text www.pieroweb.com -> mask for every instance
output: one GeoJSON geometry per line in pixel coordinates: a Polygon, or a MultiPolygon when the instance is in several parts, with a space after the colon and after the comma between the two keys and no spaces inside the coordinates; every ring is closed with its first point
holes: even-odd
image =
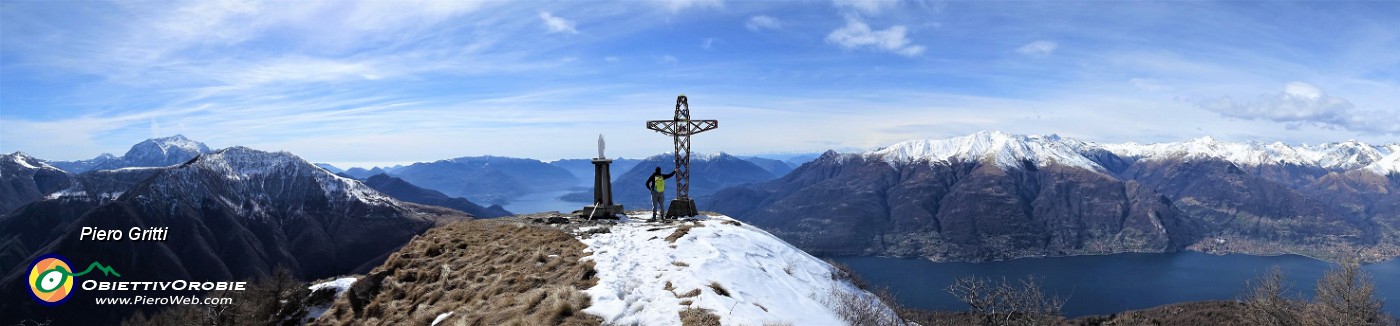
{"type": "Polygon", "coordinates": [[[233,303],[233,298],[223,297],[213,297],[203,298],[195,296],[187,296],[174,295],[168,296],[149,297],[145,296],[125,297],[103,297],[95,298],[96,304],[101,305],[225,305],[233,303]]]}

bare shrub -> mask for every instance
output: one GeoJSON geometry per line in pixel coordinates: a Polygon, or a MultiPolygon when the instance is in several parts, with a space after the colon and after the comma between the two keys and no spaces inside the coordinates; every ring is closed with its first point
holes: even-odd
{"type": "Polygon", "coordinates": [[[887,308],[879,298],[862,291],[844,291],[838,287],[833,287],[821,301],[828,306],[841,318],[850,325],[868,325],[875,326],[898,325],[905,325],[905,323],[896,312],[887,308]]]}
{"type": "Polygon", "coordinates": [[[957,279],[945,290],[970,307],[972,313],[985,325],[1047,325],[1060,323],[1063,319],[1060,315],[1065,300],[1057,297],[1049,296],[1042,290],[1039,282],[1033,277],[1024,278],[1016,282],[1011,282],[1004,279],[997,283],[972,276],[965,276],[957,279]]]}
{"type": "Polygon", "coordinates": [[[1315,302],[1311,310],[1311,321],[1318,325],[1374,325],[1379,324],[1387,319],[1381,312],[1382,303],[1375,295],[1375,286],[1368,274],[1361,270],[1358,262],[1343,262],[1341,266],[1326,272],[1317,284],[1315,302]]]}
{"type": "Polygon", "coordinates": [[[1247,283],[1248,289],[1241,301],[1244,305],[1244,311],[1242,315],[1243,322],[1248,325],[1278,325],[1283,326],[1302,325],[1301,312],[1306,303],[1298,299],[1288,297],[1284,294],[1288,291],[1282,272],[1278,267],[1274,266],[1267,274],[1247,283]]]}
{"type": "Polygon", "coordinates": [[[859,288],[868,290],[869,286],[863,279],[848,266],[831,259],[827,259],[824,261],[835,268],[831,275],[832,280],[843,281],[849,282],[859,288]]]}

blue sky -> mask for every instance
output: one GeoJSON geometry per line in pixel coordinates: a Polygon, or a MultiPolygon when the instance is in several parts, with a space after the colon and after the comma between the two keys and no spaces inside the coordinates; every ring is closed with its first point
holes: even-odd
{"type": "Polygon", "coordinates": [[[909,139],[950,137],[982,130],[1059,135],[1100,142],[1163,142],[1210,135],[1218,139],[1316,143],[1356,139],[1376,144],[1400,141],[1400,1],[1207,2],[1092,1],[1088,2],[858,1],[709,1],[342,2],[290,1],[127,2],[5,1],[0,9],[0,152],[23,151],[44,159],[86,159],[108,151],[119,155],[140,139],[179,133],[217,148],[236,145],[293,152],[313,161],[365,165],[487,154],[548,159],[593,157],[596,134],[606,134],[610,156],[638,157],[668,151],[670,139],[644,129],[644,120],[670,117],[676,94],[688,94],[694,117],[720,119],[721,128],[695,137],[695,151],[743,154],[865,150],[909,139]]]}

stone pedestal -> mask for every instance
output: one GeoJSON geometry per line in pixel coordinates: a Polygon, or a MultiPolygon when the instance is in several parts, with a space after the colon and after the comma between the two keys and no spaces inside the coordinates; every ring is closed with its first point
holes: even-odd
{"type": "Polygon", "coordinates": [[[698,211],[695,202],[690,198],[676,198],[672,200],[666,213],[666,218],[677,218],[698,216],[698,211]]]}
{"type": "Polygon", "coordinates": [[[591,160],[595,167],[594,198],[594,205],[585,206],[584,209],[577,212],[577,216],[587,218],[597,218],[616,219],[619,215],[624,214],[624,210],[623,206],[614,204],[612,194],[611,188],[610,165],[613,161],[609,159],[595,159],[591,160]]]}

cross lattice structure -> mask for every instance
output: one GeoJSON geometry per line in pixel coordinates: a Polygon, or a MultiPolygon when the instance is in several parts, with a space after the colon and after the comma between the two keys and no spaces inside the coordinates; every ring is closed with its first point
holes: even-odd
{"type": "Polygon", "coordinates": [[[674,148],[677,197],[673,200],[667,213],[667,217],[693,216],[698,215],[693,199],[688,197],[690,171],[691,135],[711,130],[718,128],[718,120],[692,120],[688,105],[688,98],[684,95],[679,95],[676,101],[675,112],[672,120],[647,120],[647,128],[673,137],[674,148]]]}

